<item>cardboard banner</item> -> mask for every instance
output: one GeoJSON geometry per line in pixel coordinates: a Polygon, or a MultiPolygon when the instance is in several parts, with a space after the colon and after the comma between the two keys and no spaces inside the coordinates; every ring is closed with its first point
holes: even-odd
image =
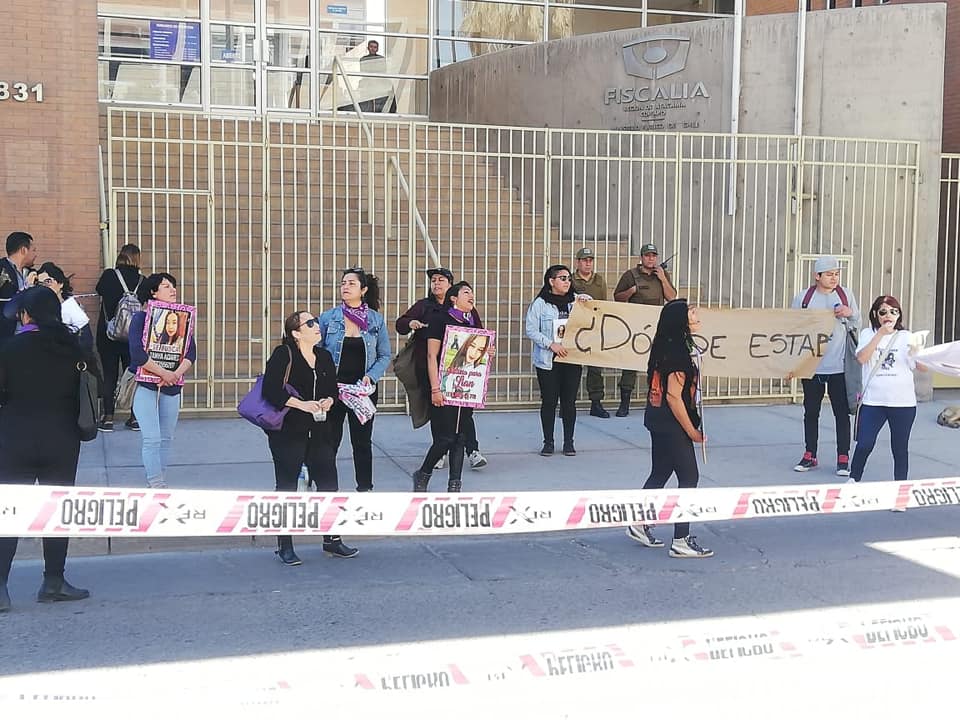
{"type": "MultiPolygon", "coordinates": [[[[714,377],[784,379],[790,374],[798,378],[811,378],[833,333],[835,318],[829,310],[755,309],[719,309],[697,308],[703,329],[693,338],[703,357],[703,374],[714,377]]],[[[567,357],[557,361],[592,366],[645,371],[661,308],[657,306],[603,301],[576,302],[563,333],[562,345],[569,351],[567,357]]]]}
{"type": "MultiPolygon", "coordinates": [[[[168,303],[152,300],[145,304],[146,317],[142,341],[150,359],[165,370],[175,371],[184,359],[193,334],[196,310],[194,306],[168,303]]],[[[160,383],[160,378],[145,371],[141,365],[136,374],[137,382],[160,383]]],[[[184,380],[180,377],[178,384],[183,386],[184,380]]]]}
{"type": "Polygon", "coordinates": [[[441,392],[445,405],[473,408],[484,408],[487,391],[491,358],[489,351],[495,344],[496,331],[467,327],[456,327],[448,325],[445,331],[441,354],[440,381],[441,392]]]}

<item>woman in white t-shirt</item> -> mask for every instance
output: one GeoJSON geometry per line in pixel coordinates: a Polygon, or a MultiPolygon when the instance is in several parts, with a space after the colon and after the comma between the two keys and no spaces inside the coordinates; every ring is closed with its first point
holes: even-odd
{"type": "Polygon", "coordinates": [[[74,296],[70,280],[60,267],[51,262],[45,262],[40,268],[37,275],[37,284],[45,286],[56,294],[61,303],[61,315],[63,324],[73,333],[78,336],[81,347],[87,351],[92,351],[94,343],[89,318],[74,296]]]}
{"type": "Polygon", "coordinates": [[[874,448],[878,434],[884,425],[889,423],[894,464],[894,481],[907,480],[909,438],[916,415],[916,396],[914,386],[914,370],[927,370],[915,360],[916,349],[910,345],[911,333],[903,328],[903,313],[899,301],[891,295],[883,295],[876,298],[869,311],[870,328],[864,329],[860,335],[856,356],[862,367],[863,394],[857,425],[857,442],[851,465],[849,482],[860,482],[868,457],[874,448]]]}

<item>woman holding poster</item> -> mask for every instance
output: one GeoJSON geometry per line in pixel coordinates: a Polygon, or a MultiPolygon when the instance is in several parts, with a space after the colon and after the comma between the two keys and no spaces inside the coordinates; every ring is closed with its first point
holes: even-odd
{"type": "Polygon", "coordinates": [[[446,294],[443,314],[434,315],[427,330],[427,343],[428,371],[431,394],[431,430],[433,442],[418,470],[413,473],[413,492],[426,492],[434,467],[440,459],[449,452],[448,492],[460,492],[466,440],[473,426],[473,407],[483,407],[488,377],[488,360],[494,350],[492,332],[484,331],[474,312],[474,297],[471,285],[464,280],[451,286],[446,294]]]}
{"type": "MultiPolygon", "coordinates": [[[[694,443],[704,443],[698,406],[700,376],[698,367],[693,358],[696,351],[692,336],[701,329],[696,307],[689,306],[685,299],[677,299],[667,303],[661,311],[648,362],[648,389],[644,423],[651,436],[652,470],[642,489],[661,489],[675,472],[680,488],[694,488],[698,486],[699,476],[694,443]]],[[[674,537],[669,553],[672,558],[705,558],[713,555],[713,551],[701,547],[694,536],[689,535],[690,523],[677,523],[674,527],[674,537]]],[[[662,548],[665,544],[652,534],[649,525],[628,526],[627,536],[645,547],[662,548]]]]}
{"type": "Polygon", "coordinates": [[[195,307],[177,304],[177,280],[169,273],[155,273],[144,280],[137,289],[137,298],[146,305],[145,310],[134,314],[129,330],[130,368],[136,374],[137,386],[133,401],[133,410],[142,431],[142,458],[148,487],[167,488],[165,476],[174,431],[177,423],[184,377],[196,360],[196,346],[193,337],[193,322],[195,307]]]}

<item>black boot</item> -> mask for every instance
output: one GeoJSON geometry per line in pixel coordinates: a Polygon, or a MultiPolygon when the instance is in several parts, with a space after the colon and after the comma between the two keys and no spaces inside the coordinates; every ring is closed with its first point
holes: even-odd
{"type": "Polygon", "coordinates": [[[572,439],[570,440],[565,440],[563,444],[563,455],[568,456],[576,456],[576,452],[574,444],[572,439]]]}
{"type": "Polygon", "coordinates": [[[621,389],[620,394],[620,404],[615,414],[618,417],[626,417],[629,415],[630,407],[630,402],[632,391],[621,389]]]}
{"type": "Polygon", "coordinates": [[[413,492],[426,492],[432,474],[423,472],[419,468],[412,473],[413,483],[413,492]]]}
{"type": "Polygon", "coordinates": [[[0,585],[0,613],[8,612],[11,608],[11,600],[7,588],[6,582],[2,582],[0,585]]]}
{"type": "Polygon", "coordinates": [[[464,462],[464,452],[463,448],[451,450],[449,457],[449,475],[447,492],[460,492],[462,485],[461,481],[464,462]]]}
{"type": "Polygon", "coordinates": [[[358,549],[350,547],[344,544],[340,536],[325,536],[323,543],[323,551],[331,556],[345,559],[354,557],[359,553],[358,549]]]}
{"type": "Polygon", "coordinates": [[[278,538],[278,548],[276,554],[281,563],[287,566],[300,566],[302,562],[293,549],[292,539],[289,536],[278,538]]]}
{"type": "Polygon", "coordinates": [[[90,594],[88,590],[74,587],[61,576],[53,577],[44,576],[43,582],[37,596],[37,601],[41,603],[48,603],[64,601],[71,601],[80,600],[88,598],[90,594]]]}
{"type": "Polygon", "coordinates": [[[610,416],[609,412],[602,407],[601,400],[597,399],[591,401],[590,415],[601,418],[609,418],[610,416]]]}
{"type": "Polygon", "coordinates": [[[540,455],[545,456],[550,456],[554,454],[555,449],[554,440],[544,440],[540,455]]]}

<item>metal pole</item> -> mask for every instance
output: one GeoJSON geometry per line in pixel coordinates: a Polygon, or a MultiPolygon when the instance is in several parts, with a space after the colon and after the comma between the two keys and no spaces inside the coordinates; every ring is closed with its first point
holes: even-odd
{"type": "Polygon", "coordinates": [[[798,136],[803,135],[803,107],[805,52],[806,16],[805,0],[798,0],[797,46],[796,65],[796,88],[795,111],[794,134],[798,136]]]}
{"type": "Polygon", "coordinates": [[[730,165],[727,186],[727,214],[733,217],[736,213],[737,161],[740,101],[741,76],[742,34],[742,22],[745,9],[743,0],[736,0],[735,5],[732,71],[730,142],[730,165]]]}

